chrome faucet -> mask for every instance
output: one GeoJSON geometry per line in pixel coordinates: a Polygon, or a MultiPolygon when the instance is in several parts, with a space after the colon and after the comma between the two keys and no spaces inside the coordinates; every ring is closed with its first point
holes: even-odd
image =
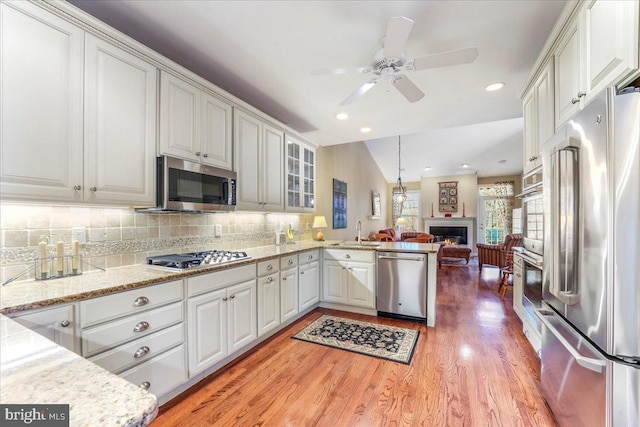
{"type": "Polygon", "coordinates": [[[357,239],[359,244],[363,244],[361,242],[361,221],[359,220],[357,220],[356,225],[356,229],[358,232],[357,239]]]}

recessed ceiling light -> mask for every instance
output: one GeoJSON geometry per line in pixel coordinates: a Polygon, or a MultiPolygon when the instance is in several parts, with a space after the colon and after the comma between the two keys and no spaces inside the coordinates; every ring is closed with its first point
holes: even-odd
{"type": "Polygon", "coordinates": [[[469,166],[470,165],[465,163],[460,166],[463,168],[468,168],[469,166]]]}
{"type": "Polygon", "coordinates": [[[505,84],[501,82],[497,83],[491,84],[486,87],[486,91],[496,91],[504,87],[505,84]]]}
{"type": "Polygon", "coordinates": [[[431,167],[429,166],[427,166],[423,169],[428,171],[431,170],[431,167]]]}
{"type": "Polygon", "coordinates": [[[371,132],[371,128],[369,127],[363,127],[359,130],[363,133],[367,133],[371,132]]]}
{"type": "Polygon", "coordinates": [[[503,164],[507,162],[508,161],[503,159],[498,161],[499,164],[503,164]]]}
{"type": "Polygon", "coordinates": [[[348,118],[348,114],[347,114],[343,112],[338,114],[337,113],[336,118],[339,120],[346,120],[348,118]]]}

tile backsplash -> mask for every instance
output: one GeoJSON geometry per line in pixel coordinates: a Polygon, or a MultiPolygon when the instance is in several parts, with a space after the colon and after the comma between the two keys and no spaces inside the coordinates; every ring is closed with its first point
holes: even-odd
{"type": "MultiPolygon", "coordinates": [[[[0,279],[2,283],[32,267],[38,250],[38,243],[44,239],[50,241],[50,254],[54,255],[56,242],[61,241],[65,242],[65,253],[70,254],[73,228],[85,228],[87,243],[79,246],[84,258],[84,272],[99,268],[111,268],[144,263],[147,256],[210,249],[225,249],[234,250],[252,247],[271,245],[275,243],[275,231],[292,226],[296,240],[311,240],[312,233],[313,214],[259,213],[236,212],[203,214],[169,213],[153,214],[136,212],[132,209],[89,207],[58,207],[2,203],[0,207],[1,246],[0,279]],[[214,237],[215,224],[221,225],[221,237],[214,237]]],[[[21,276],[19,280],[33,279],[34,275],[32,271],[21,276]]]]}

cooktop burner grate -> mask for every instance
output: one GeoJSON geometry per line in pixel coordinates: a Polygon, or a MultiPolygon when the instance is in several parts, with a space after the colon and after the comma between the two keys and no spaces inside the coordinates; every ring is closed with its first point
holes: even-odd
{"type": "Polygon", "coordinates": [[[147,257],[147,264],[152,266],[165,268],[172,270],[184,270],[221,264],[248,259],[252,258],[245,252],[239,251],[223,251],[214,250],[210,251],[194,252],[188,253],[164,255],[147,257]]]}

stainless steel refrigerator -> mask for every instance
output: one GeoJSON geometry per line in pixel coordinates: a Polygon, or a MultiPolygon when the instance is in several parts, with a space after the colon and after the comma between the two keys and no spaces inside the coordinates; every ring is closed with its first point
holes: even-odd
{"type": "Polygon", "coordinates": [[[629,88],[617,93],[614,88],[608,88],[542,146],[543,163],[545,232],[543,282],[543,308],[537,312],[542,321],[541,378],[542,391],[560,426],[640,426],[640,89],[629,88]]]}

